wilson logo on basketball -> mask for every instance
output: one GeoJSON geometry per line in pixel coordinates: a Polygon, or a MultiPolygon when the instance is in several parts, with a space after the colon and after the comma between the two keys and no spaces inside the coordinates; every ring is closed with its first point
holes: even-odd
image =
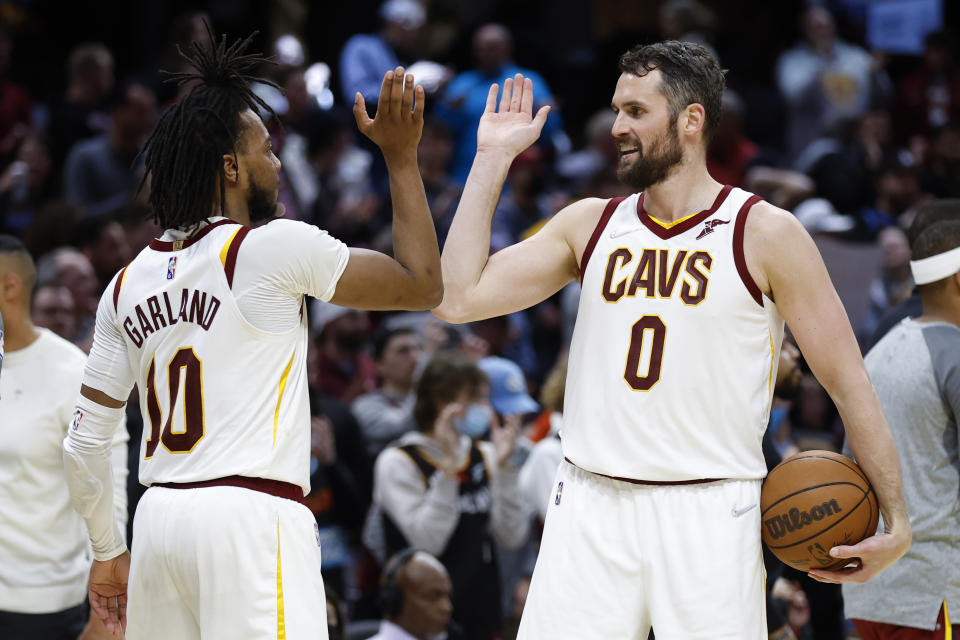
{"type": "Polygon", "coordinates": [[[791,508],[788,512],[763,520],[768,534],[774,541],[789,533],[802,528],[826,517],[841,513],[842,509],[835,498],[820,505],[815,506],[808,511],[803,511],[797,508],[791,508]]]}

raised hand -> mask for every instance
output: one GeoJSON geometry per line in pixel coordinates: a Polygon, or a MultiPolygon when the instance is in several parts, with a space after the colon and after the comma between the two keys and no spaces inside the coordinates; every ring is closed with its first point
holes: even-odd
{"type": "Polygon", "coordinates": [[[541,107],[533,116],[533,92],[532,81],[520,74],[505,80],[499,107],[497,109],[498,84],[492,84],[489,90],[484,113],[479,123],[477,143],[478,153],[491,151],[507,153],[514,157],[536,141],[545,123],[550,106],[541,107]]]}
{"type": "Polygon", "coordinates": [[[410,74],[405,75],[403,67],[398,67],[384,75],[375,116],[372,120],[368,115],[364,98],[359,92],[356,93],[353,111],[359,130],[379,146],[385,156],[397,153],[415,152],[422,133],[425,98],[424,89],[418,85],[414,88],[414,77],[410,74]]]}
{"type": "Polygon", "coordinates": [[[128,551],[116,557],[106,561],[94,561],[91,570],[89,581],[89,600],[92,609],[104,623],[108,631],[116,637],[122,638],[126,623],[127,590],[130,562],[130,553],[128,551]]]}
{"type": "Polygon", "coordinates": [[[521,420],[519,415],[508,415],[503,417],[503,424],[501,425],[498,420],[493,419],[491,423],[491,438],[496,454],[497,462],[500,467],[504,467],[508,465],[516,446],[516,441],[520,430],[521,420]]]}

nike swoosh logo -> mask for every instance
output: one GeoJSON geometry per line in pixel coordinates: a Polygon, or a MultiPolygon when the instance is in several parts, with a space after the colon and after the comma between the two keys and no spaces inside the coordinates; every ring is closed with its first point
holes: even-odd
{"type": "Polygon", "coordinates": [[[616,231],[611,231],[609,235],[611,239],[617,238],[634,232],[639,230],[639,228],[634,228],[632,229],[616,231]]]}
{"type": "Polygon", "coordinates": [[[742,509],[736,509],[736,507],[731,508],[731,512],[732,516],[736,518],[741,516],[750,511],[758,506],[757,503],[754,503],[742,509]]]}

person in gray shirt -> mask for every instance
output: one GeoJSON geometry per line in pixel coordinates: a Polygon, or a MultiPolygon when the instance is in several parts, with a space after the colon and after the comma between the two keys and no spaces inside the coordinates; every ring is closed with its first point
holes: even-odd
{"type": "Polygon", "coordinates": [[[357,397],[351,404],[351,410],[364,436],[368,455],[373,459],[391,442],[416,428],[412,412],[415,400],[414,385],[419,364],[423,351],[422,339],[414,330],[406,327],[387,330],[375,336],[373,353],[380,385],[377,390],[357,397]]]}
{"type": "Polygon", "coordinates": [[[846,617],[851,618],[865,640],[894,638],[943,639],[960,633],[960,624],[951,624],[950,613],[960,618],[960,456],[958,452],[960,405],[960,220],[935,223],[917,236],[912,248],[911,266],[923,307],[923,316],[904,319],[868,352],[865,362],[900,452],[907,511],[913,531],[913,544],[905,556],[867,584],[843,584],[846,617]]]}

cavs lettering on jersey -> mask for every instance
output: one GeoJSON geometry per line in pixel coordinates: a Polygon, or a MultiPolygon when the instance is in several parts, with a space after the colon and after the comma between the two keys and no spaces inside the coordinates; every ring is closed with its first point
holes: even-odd
{"type": "Polygon", "coordinates": [[[760,444],[769,413],[783,322],[773,302],[761,293],[746,269],[742,246],[745,219],[759,197],[726,185],[711,208],[671,223],[660,223],[644,211],[642,193],[609,202],[587,246],[581,262],[582,290],[570,354],[565,400],[563,443],[565,456],[584,469],[607,475],[652,481],[677,481],[707,478],[762,478],[766,471],[760,444]]]}
{"type": "Polygon", "coordinates": [[[147,485],[159,482],[193,482],[237,475],[281,480],[309,489],[309,412],[306,377],[307,329],[305,313],[291,330],[275,333],[259,329],[242,316],[231,286],[244,237],[256,231],[224,219],[210,224],[185,241],[154,240],[114,281],[113,296],[116,318],[136,380],[145,424],[140,463],[140,481],[147,485]]]}

